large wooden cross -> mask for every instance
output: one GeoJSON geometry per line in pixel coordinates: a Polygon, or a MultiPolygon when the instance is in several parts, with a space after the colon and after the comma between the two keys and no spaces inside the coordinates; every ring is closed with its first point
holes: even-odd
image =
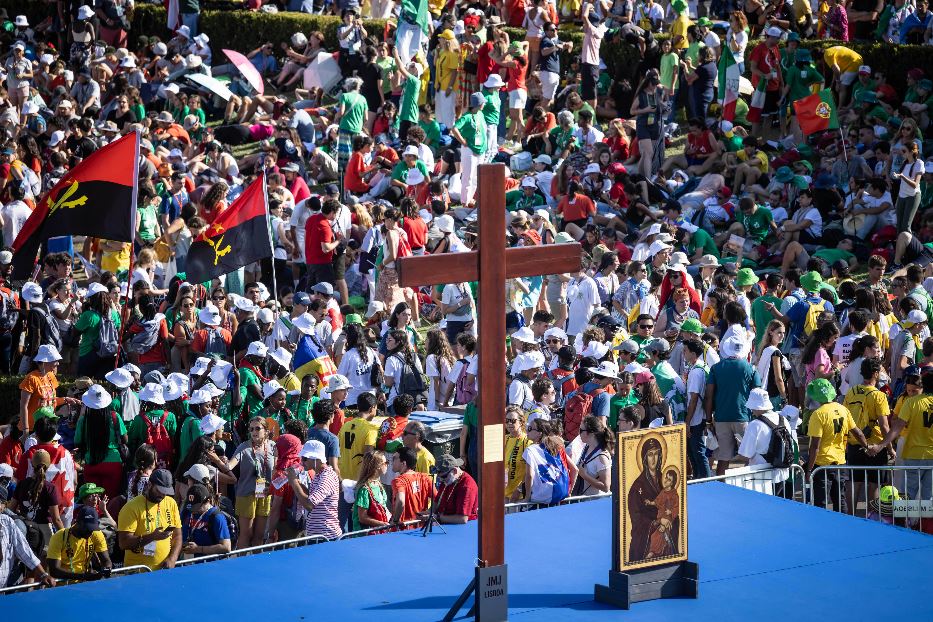
{"type": "Polygon", "coordinates": [[[475,587],[477,619],[490,620],[506,619],[507,611],[498,606],[484,606],[485,600],[507,603],[504,557],[504,468],[503,460],[504,414],[506,404],[506,279],[578,271],[581,264],[580,244],[562,244],[528,247],[506,248],[505,169],[503,164],[480,165],[478,172],[478,251],[403,258],[399,262],[399,279],[402,286],[409,287],[478,281],[478,346],[479,364],[478,389],[477,464],[479,499],[478,564],[475,587]],[[502,590],[488,589],[484,580],[496,567],[498,574],[488,583],[494,586],[500,579],[502,590]]]}

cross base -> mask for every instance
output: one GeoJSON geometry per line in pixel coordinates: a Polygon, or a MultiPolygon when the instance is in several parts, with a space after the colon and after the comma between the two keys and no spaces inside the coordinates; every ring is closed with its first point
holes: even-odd
{"type": "Polygon", "coordinates": [[[470,582],[443,619],[443,622],[452,622],[471,594],[475,595],[474,604],[466,616],[475,616],[476,622],[505,622],[508,618],[507,564],[494,566],[476,567],[474,577],[470,582]]]}
{"type": "Polygon", "coordinates": [[[611,571],[609,575],[609,586],[597,584],[594,587],[594,600],[628,610],[633,603],[658,599],[683,597],[698,598],[698,588],[699,568],[697,563],[687,561],[663,566],[632,570],[626,573],[611,571]]]}

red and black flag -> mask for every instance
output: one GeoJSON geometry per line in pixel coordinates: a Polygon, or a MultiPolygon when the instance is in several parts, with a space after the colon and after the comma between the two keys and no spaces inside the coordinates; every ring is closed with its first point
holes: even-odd
{"type": "Polygon", "coordinates": [[[133,132],[96,151],[72,169],[47,193],[27,220],[13,244],[13,279],[26,279],[32,273],[41,244],[54,236],[82,235],[122,242],[133,242],[135,232],[139,142],[138,134],[133,132]]]}
{"type": "Polygon", "coordinates": [[[263,176],[256,180],[225,210],[216,216],[214,220],[190,246],[186,261],[186,275],[188,282],[203,283],[264,258],[271,257],[273,253],[271,234],[268,222],[265,180],[263,176]]]}

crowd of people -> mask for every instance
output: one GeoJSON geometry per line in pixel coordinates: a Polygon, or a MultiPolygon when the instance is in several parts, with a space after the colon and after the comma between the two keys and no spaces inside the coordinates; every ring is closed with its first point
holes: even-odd
{"type": "MultiPolygon", "coordinates": [[[[477,517],[477,284],[401,287],[397,262],[407,256],[476,250],[477,166],[505,162],[508,245],[581,244],[579,269],[507,281],[508,407],[503,414],[506,500],[551,505],[569,497],[609,493],[616,432],[685,423],[691,479],[709,478],[739,464],[773,467],[780,482],[795,463],[810,472],[821,466],[933,466],[929,405],[933,402],[932,160],[925,163],[933,88],[929,69],[905,67],[906,89],[842,44],[811,51],[800,42],[814,38],[925,44],[933,26],[925,0],[713,3],[610,0],[503,2],[292,2],[278,8],[339,15],[336,43],[313,31],[243,51],[266,85],[264,95],[211,45],[224,34],[201,31],[199,0],[168,3],[178,25],[167,39],[130,31],[131,1],[101,0],[85,5],[60,1],[42,24],[0,13],[4,58],[0,91],[0,375],[21,375],[19,400],[3,423],[0,462],[0,587],[28,577],[47,585],[106,577],[116,565],[171,568],[183,558],[219,554],[305,535],[332,539],[349,532],[412,528],[418,522],[464,523],[477,517]],[[30,280],[12,279],[13,245],[33,211],[71,168],[123,134],[140,134],[135,242],[67,236],[47,240],[30,280]],[[260,176],[265,176],[273,255],[205,283],[189,282],[185,264],[190,246],[260,176]],[[822,88],[830,88],[841,129],[805,133],[790,106],[822,88]],[[716,99],[717,65],[727,48],[753,87],[730,111],[716,99]],[[463,412],[459,444],[433,452],[419,410],[463,412]],[[331,62],[338,68],[336,83],[309,86],[304,70],[331,62]],[[370,33],[363,18],[398,15],[394,34],[370,33]],[[608,63],[606,49],[621,45],[636,62],[608,63]],[[512,39],[504,26],[524,28],[525,39],[512,39]]],[[[866,480],[865,499],[933,498],[931,471],[920,468],[898,483],[879,474],[866,480]]],[[[817,504],[855,511],[862,491],[836,471],[814,483],[817,504]]],[[[248,8],[272,10],[276,3],[250,2],[248,8]]]]}

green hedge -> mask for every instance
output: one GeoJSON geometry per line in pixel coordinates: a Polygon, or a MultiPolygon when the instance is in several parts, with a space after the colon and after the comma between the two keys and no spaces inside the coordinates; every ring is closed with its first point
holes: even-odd
{"type": "MultiPolygon", "coordinates": [[[[336,31],[340,22],[338,17],[285,12],[272,14],[225,9],[204,9],[200,19],[200,28],[211,37],[211,46],[219,55],[221,48],[229,48],[244,52],[251,51],[267,40],[277,45],[299,31],[306,33],[319,29],[325,36],[326,47],[337,49],[336,31]]],[[[913,67],[933,68],[933,46],[893,46],[879,43],[850,42],[845,44],[861,54],[866,64],[884,73],[898,90],[905,88],[905,71],[913,67]]],[[[165,10],[160,6],[139,4],[134,11],[132,36],[146,35],[171,36],[166,27],[165,10]]],[[[26,14],[35,25],[48,15],[48,4],[34,0],[0,0],[0,7],[6,8],[11,18],[18,14],[26,14]]],[[[610,68],[637,63],[637,53],[633,47],[625,44],[611,45],[605,43],[602,48],[604,60],[610,68]]],[[[578,29],[567,27],[561,29],[561,38],[573,42],[578,49],[583,35],[578,29]]],[[[385,27],[385,20],[365,20],[365,26],[370,34],[381,37],[385,27]]],[[[812,50],[841,44],[833,41],[807,40],[801,45],[812,50]]],[[[514,28],[505,28],[512,38],[524,39],[525,30],[514,28]]]]}

